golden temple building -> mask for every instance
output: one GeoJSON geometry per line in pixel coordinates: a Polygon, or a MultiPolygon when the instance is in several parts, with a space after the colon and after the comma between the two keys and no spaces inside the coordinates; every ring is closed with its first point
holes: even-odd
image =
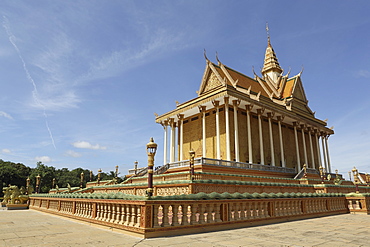
{"type": "Polygon", "coordinates": [[[217,64],[213,63],[205,56],[206,66],[197,97],[181,104],[177,104],[176,109],[156,117],[156,122],[162,125],[164,129],[164,164],[172,164],[189,159],[189,151],[194,149],[196,157],[211,164],[225,164],[236,167],[243,167],[248,166],[257,169],[295,173],[300,172],[304,164],[310,169],[318,170],[321,166],[325,168],[326,172],[331,173],[331,168],[328,144],[328,137],[335,132],[328,127],[326,122],[315,117],[315,113],[309,108],[301,78],[302,71],[296,75],[289,78],[289,73],[285,74],[280,66],[269,37],[265,54],[264,63],[260,76],[255,73],[252,78],[226,66],[217,59],[217,64]]]}

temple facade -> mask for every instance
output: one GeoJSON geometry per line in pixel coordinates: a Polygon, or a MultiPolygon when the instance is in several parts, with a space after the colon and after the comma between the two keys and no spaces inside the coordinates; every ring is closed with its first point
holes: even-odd
{"type": "Polygon", "coordinates": [[[205,56],[206,66],[197,97],[186,102],[177,105],[176,109],[156,117],[156,122],[162,125],[164,129],[164,164],[180,162],[189,159],[189,150],[195,151],[195,157],[226,161],[236,164],[254,164],[262,166],[269,166],[299,172],[305,163],[307,168],[316,169],[323,166],[327,172],[331,173],[328,139],[335,132],[328,127],[326,122],[315,117],[315,113],[309,107],[301,79],[302,72],[289,78],[289,73],[285,74],[279,63],[269,38],[260,77],[255,72],[252,78],[226,66],[217,59],[217,64],[212,62],[205,56]]]}

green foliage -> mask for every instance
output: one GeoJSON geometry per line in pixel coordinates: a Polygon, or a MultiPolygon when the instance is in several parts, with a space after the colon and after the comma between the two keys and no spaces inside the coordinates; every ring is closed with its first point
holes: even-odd
{"type": "Polygon", "coordinates": [[[28,167],[20,163],[15,163],[7,161],[4,161],[0,159],[0,196],[3,196],[2,189],[3,187],[7,187],[9,184],[13,185],[17,185],[18,187],[25,186],[26,184],[26,180],[30,172],[31,168],[28,167]]]}
{"type": "MultiPolygon", "coordinates": [[[[90,170],[79,168],[71,170],[71,171],[67,168],[56,169],[55,167],[46,165],[41,162],[37,162],[36,167],[32,168],[28,167],[23,164],[19,163],[15,163],[8,161],[4,161],[0,159],[0,196],[3,196],[2,188],[8,186],[9,184],[13,185],[17,185],[19,187],[26,186],[26,180],[28,176],[30,178],[30,182],[34,189],[36,189],[36,176],[40,175],[41,179],[39,189],[40,193],[47,193],[53,186],[54,177],[59,188],[66,188],[68,183],[73,187],[80,187],[81,177],[81,173],[85,174],[84,175],[83,187],[85,187],[87,181],[90,181],[90,170]]],[[[108,173],[101,173],[101,180],[111,180],[115,177],[115,173],[111,171],[108,173]]],[[[93,174],[92,178],[93,182],[97,180],[97,175],[93,174]]],[[[118,178],[117,183],[123,182],[123,178],[118,178]]]]}

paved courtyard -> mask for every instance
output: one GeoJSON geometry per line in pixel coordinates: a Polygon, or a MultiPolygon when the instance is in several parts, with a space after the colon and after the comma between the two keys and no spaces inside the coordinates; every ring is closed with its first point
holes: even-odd
{"type": "Polygon", "coordinates": [[[144,239],[126,234],[119,231],[106,229],[48,214],[32,210],[20,210],[16,211],[0,210],[0,247],[5,246],[95,246],[103,247],[108,246],[135,246],[139,247],[162,246],[200,246],[204,247],[213,246],[316,246],[370,246],[370,216],[358,214],[354,215],[348,214],[318,218],[261,226],[215,232],[188,235],[184,236],[165,237],[150,239],[144,239]]]}

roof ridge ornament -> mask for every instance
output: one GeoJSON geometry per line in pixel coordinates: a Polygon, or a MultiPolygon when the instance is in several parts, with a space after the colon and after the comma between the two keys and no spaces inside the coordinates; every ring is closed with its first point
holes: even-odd
{"type": "Polygon", "coordinates": [[[204,56],[207,61],[209,61],[209,60],[206,54],[206,49],[204,47],[204,56]]]}

